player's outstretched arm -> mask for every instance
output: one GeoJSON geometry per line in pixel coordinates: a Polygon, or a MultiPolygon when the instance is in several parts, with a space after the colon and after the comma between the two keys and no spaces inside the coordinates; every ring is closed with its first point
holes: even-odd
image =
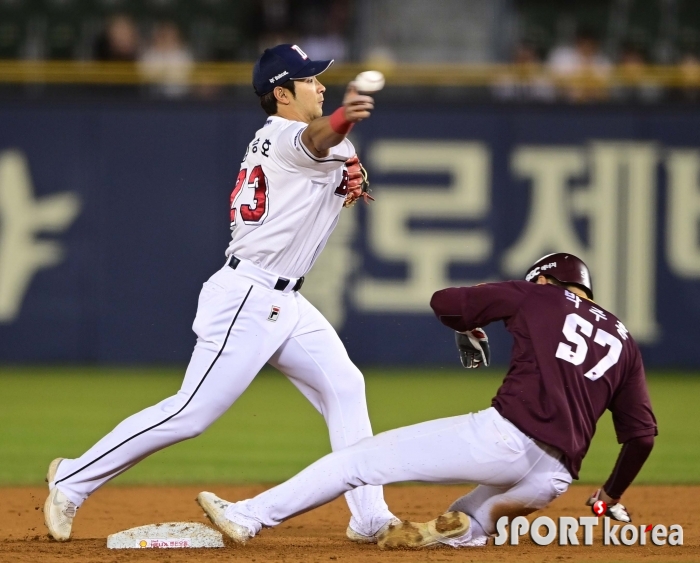
{"type": "Polygon", "coordinates": [[[358,93],[352,81],[347,88],[342,106],[329,116],[314,119],[302,133],[301,139],[304,144],[315,156],[324,157],[328,155],[328,150],[341,142],[349,132],[354,124],[369,117],[374,107],[374,101],[372,97],[358,93]]]}
{"type": "Polygon", "coordinates": [[[611,518],[625,522],[630,522],[631,518],[624,505],[620,503],[622,495],[636,477],[652,450],[654,443],[654,436],[650,435],[632,439],[624,443],[611,475],[602,488],[593,493],[586,504],[593,507],[595,513],[595,503],[600,500],[604,501],[607,507],[605,514],[611,518]]]}

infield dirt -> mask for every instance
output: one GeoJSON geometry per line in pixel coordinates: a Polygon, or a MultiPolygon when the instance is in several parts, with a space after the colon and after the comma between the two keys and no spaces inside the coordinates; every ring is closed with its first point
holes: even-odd
{"type": "MultiPolygon", "coordinates": [[[[23,563],[66,562],[189,562],[219,561],[309,563],[336,561],[391,562],[435,561],[484,562],[496,561],[535,562],[620,561],[639,562],[700,561],[700,486],[633,486],[624,497],[636,524],[681,524],[684,530],[684,546],[602,546],[601,531],[597,529],[593,546],[537,546],[523,538],[519,546],[492,546],[457,550],[447,547],[430,548],[419,551],[381,551],[372,545],[356,545],[344,538],[349,512],[342,499],[295,518],[274,529],[266,530],[244,547],[229,545],[223,549],[129,550],[107,550],[106,535],[125,529],[145,524],[172,521],[192,521],[209,523],[194,500],[200,490],[211,490],[230,501],[247,498],[263,490],[266,486],[211,486],[145,487],[108,486],[96,493],[80,510],[75,522],[73,539],[65,544],[53,541],[46,537],[42,509],[47,490],[39,487],[0,488],[3,502],[0,517],[0,561],[23,563]]],[[[390,507],[401,518],[422,521],[431,519],[444,511],[451,501],[467,491],[467,487],[407,485],[385,487],[385,494],[390,507]]],[[[546,509],[530,516],[546,515],[551,517],[591,515],[583,503],[591,491],[591,486],[575,486],[546,509]]]]}

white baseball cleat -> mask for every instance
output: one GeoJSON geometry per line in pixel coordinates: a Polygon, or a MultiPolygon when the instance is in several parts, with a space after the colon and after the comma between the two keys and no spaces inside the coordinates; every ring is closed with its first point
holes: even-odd
{"type": "MultiPolygon", "coordinates": [[[[68,541],[70,538],[73,520],[77,511],[77,506],[64,495],[58,488],[54,487],[50,492],[45,502],[44,509],[44,520],[51,537],[58,541],[68,541]]],[[[50,464],[47,472],[46,481],[51,484],[54,481],[58,466],[62,462],[64,458],[56,458],[50,464]]]]}
{"type": "Polygon", "coordinates": [[[49,465],[45,479],[46,482],[49,483],[54,482],[56,474],[59,464],[66,458],[56,458],[49,465]]]}
{"type": "Polygon", "coordinates": [[[391,524],[396,525],[401,523],[401,520],[397,518],[393,518],[381,527],[374,535],[368,536],[357,532],[349,526],[346,528],[346,536],[353,542],[365,544],[377,543],[379,535],[380,535],[386,531],[391,524]]]}
{"type": "Polygon", "coordinates": [[[378,536],[378,545],[381,549],[404,548],[420,548],[446,542],[445,540],[465,535],[470,530],[470,521],[468,516],[461,512],[453,511],[446,513],[435,519],[425,523],[402,521],[398,524],[390,524],[385,531],[378,536]]]}
{"type": "Polygon", "coordinates": [[[197,501],[211,522],[235,542],[242,545],[246,543],[253,535],[249,529],[232,521],[225,516],[225,512],[227,508],[231,503],[220,498],[213,493],[204,491],[198,494],[197,501]]]}

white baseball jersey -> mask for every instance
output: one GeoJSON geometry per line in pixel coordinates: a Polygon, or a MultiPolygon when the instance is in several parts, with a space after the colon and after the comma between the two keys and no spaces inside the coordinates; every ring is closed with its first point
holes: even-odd
{"type": "MultiPolygon", "coordinates": [[[[362,373],[353,364],[332,325],[290,284],[278,287],[279,277],[298,278],[308,271],[323,248],[336,223],[347,192],[348,174],[344,162],[356,152],[346,139],[330,151],[329,157],[318,159],[302,145],[300,137],[307,124],[271,116],[248,147],[231,198],[232,241],[226,253],[245,259],[233,268],[225,264],[202,285],[193,329],[198,339],[180,390],[174,395],[127,418],[80,457],[61,461],[52,478],[46,513],[68,522],[68,509],[52,508],[68,501],[79,507],[93,491],[151,454],[170,445],[200,434],[238,399],[266,363],[271,365],[287,376],[327,421],[331,447],[339,451],[372,435],[362,373]]],[[[351,515],[350,526],[352,533],[370,538],[394,517],[383,498],[382,487],[369,486],[348,492],[347,500],[351,515]]]]}
{"type": "Polygon", "coordinates": [[[303,144],[300,137],[308,124],[271,116],[257,133],[247,149],[230,199],[232,240],[225,254],[249,260],[258,267],[281,276],[297,278],[307,273],[324,247],[337,222],[347,191],[348,175],[344,162],[355,154],[354,146],[346,139],[332,149],[327,157],[317,158],[303,144]]]}

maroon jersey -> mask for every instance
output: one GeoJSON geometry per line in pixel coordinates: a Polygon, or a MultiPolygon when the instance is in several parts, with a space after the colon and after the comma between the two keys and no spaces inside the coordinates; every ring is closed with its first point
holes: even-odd
{"type": "Polygon", "coordinates": [[[502,319],[514,340],[509,370],[492,403],[501,415],[531,437],[557,448],[564,453],[571,476],[577,479],[580,467],[596,429],[596,423],[606,409],[611,410],[618,441],[623,443],[635,438],[657,434],[657,428],[646,386],[644,368],[638,347],[622,323],[612,314],[593,302],[582,298],[561,287],[520,281],[512,281],[460,288],[450,288],[436,292],[430,304],[442,322],[455,330],[463,331],[485,326],[502,319]]]}

